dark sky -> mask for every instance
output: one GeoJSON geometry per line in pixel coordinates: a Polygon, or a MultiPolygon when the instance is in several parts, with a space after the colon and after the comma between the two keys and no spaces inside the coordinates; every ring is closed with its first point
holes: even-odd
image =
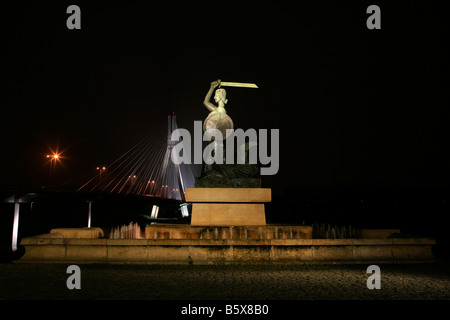
{"type": "Polygon", "coordinates": [[[237,2],[213,2],[201,6],[192,2],[172,2],[161,5],[150,2],[106,2],[99,4],[63,1],[51,4],[39,2],[10,7],[3,12],[2,61],[1,127],[0,136],[2,148],[0,185],[43,185],[47,181],[49,167],[44,155],[58,148],[66,156],[58,173],[61,183],[78,185],[86,181],[98,165],[110,163],[155,129],[164,130],[169,112],[176,112],[179,127],[191,129],[195,120],[204,120],[208,113],[202,103],[211,81],[219,78],[225,81],[254,82],[260,87],[256,89],[229,88],[227,110],[237,127],[250,128],[280,129],[280,169],[277,175],[263,178],[263,185],[279,193],[291,187],[335,186],[344,184],[418,187],[442,187],[448,184],[447,130],[448,114],[446,70],[449,54],[443,49],[449,38],[444,29],[447,23],[444,9],[437,4],[421,1],[397,3],[354,1],[325,1],[289,6],[276,2],[241,3],[237,2]],[[66,9],[72,3],[81,7],[81,30],[68,30],[66,9]],[[381,30],[368,30],[366,9],[372,3],[381,7],[381,30]]]}

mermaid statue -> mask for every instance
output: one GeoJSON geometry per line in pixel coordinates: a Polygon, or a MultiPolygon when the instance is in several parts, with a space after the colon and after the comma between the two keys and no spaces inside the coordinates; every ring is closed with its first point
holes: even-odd
{"type": "MultiPolygon", "coordinates": [[[[256,164],[249,164],[247,160],[245,164],[226,163],[225,150],[225,143],[220,143],[220,148],[223,148],[223,164],[214,163],[210,164],[203,163],[202,172],[201,176],[195,179],[195,187],[206,187],[211,188],[218,187],[250,188],[248,187],[261,188],[261,182],[259,172],[259,166],[256,164]]],[[[229,100],[226,97],[226,90],[221,87],[221,80],[217,80],[212,82],[204,100],[204,105],[210,112],[202,125],[205,132],[210,129],[218,129],[222,134],[224,142],[229,135],[226,129],[234,129],[234,125],[232,120],[228,115],[225,106],[229,100]],[[210,100],[215,89],[214,101],[217,103],[217,107],[210,100]]],[[[245,159],[248,159],[248,151],[249,147],[247,143],[245,147],[246,155],[245,159]]],[[[217,147],[219,144],[213,138],[212,141],[217,147]]],[[[235,150],[232,151],[236,154],[235,150]]]]}

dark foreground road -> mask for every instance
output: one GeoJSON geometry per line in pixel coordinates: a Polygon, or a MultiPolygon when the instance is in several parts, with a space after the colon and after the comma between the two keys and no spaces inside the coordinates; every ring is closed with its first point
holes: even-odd
{"type": "Polygon", "coordinates": [[[0,264],[0,299],[121,299],[132,300],[137,299],[168,300],[303,300],[329,299],[360,300],[383,299],[396,300],[450,300],[450,263],[394,265],[379,265],[381,270],[381,289],[368,290],[366,281],[370,275],[366,273],[368,265],[222,265],[218,266],[146,265],[129,265],[79,264],[81,289],[68,290],[66,282],[70,274],[66,273],[68,264],[6,264],[0,264]]]}

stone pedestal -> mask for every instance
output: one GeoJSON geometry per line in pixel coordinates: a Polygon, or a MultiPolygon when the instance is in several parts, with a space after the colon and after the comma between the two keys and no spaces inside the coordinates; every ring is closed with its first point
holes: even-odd
{"type": "Polygon", "coordinates": [[[196,226],[245,226],[266,225],[264,203],[271,201],[271,188],[188,188],[186,191],[186,202],[193,202],[191,225],[196,226]]]}
{"type": "Polygon", "coordinates": [[[145,231],[145,239],[154,240],[243,240],[284,240],[307,239],[312,239],[312,226],[269,225],[261,226],[197,226],[177,224],[154,224],[146,226],[145,231]]]}

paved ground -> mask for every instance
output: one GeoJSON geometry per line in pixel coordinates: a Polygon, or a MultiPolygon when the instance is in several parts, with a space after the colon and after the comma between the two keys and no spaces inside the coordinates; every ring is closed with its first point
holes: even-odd
{"type": "Polygon", "coordinates": [[[66,280],[71,275],[66,273],[68,264],[0,264],[0,299],[123,299],[218,300],[249,300],[346,299],[409,299],[441,299],[450,300],[450,263],[398,265],[381,265],[381,290],[368,290],[366,283],[369,276],[366,272],[368,265],[230,265],[210,266],[154,265],[156,266],[134,265],[80,264],[81,276],[81,290],[69,290],[66,285],[66,280]]]}

